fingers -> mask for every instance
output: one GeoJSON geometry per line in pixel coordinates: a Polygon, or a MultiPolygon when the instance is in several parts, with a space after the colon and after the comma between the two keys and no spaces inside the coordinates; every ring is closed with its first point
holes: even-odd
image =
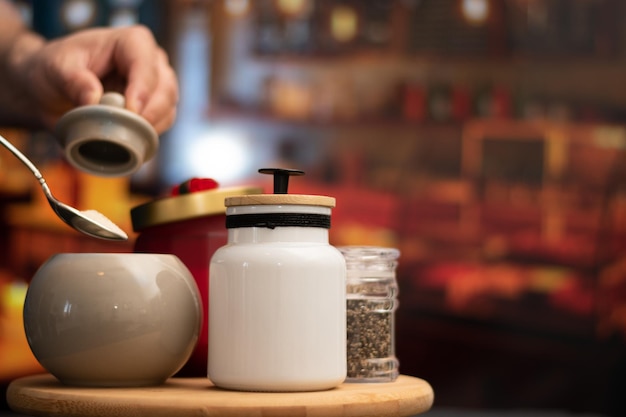
{"type": "MultiPolygon", "coordinates": [[[[160,133],[168,129],[174,122],[176,115],[176,107],[178,100],[178,85],[176,76],[173,70],[169,65],[166,54],[159,49],[156,68],[157,70],[157,83],[151,94],[146,96],[143,107],[138,113],[148,120],[156,129],[160,133]]],[[[134,84],[129,81],[129,88],[134,84]]]]}
{"type": "Polygon", "coordinates": [[[72,82],[68,84],[68,94],[73,100],[73,101],[79,105],[88,105],[97,104],[103,93],[103,88],[101,83],[97,76],[93,72],[86,70],[82,70],[74,73],[71,78],[72,82]]]}
{"type": "Polygon", "coordinates": [[[164,116],[159,118],[153,125],[158,134],[160,134],[168,130],[173,124],[176,118],[177,113],[175,109],[172,109],[168,114],[164,116]]]}
{"type": "Polygon", "coordinates": [[[44,45],[23,62],[20,69],[23,74],[25,96],[28,96],[32,106],[30,111],[38,115],[43,125],[48,128],[52,128],[58,119],[66,112],[78,105],[92,104],[97,103],[102,93],[102,86],[98,76],[89,66],[89,49],[82,46],[75,36],[49,42],[44,45]]]}
{"type": "Polygon", "coordinates": [[[168,129],[172,124],[176,116],[176,105],[178,101],[178,85],[176,76],[168,61],[167,54],[157,45],[150,31],[141,25],[128,28],[115,53],[116,64],[119,69],[127,78],[127,84],[125,94],[128,109],[141,115],[152,124],[159,133],[168,129]]]}
{"type": "Polygon", "coordinates": [[[44,125],[51,128],[55,125],[57,120],[65,113],[77,105],[89,105],[98,103],[102,94],[102,87],[98,78],[90,71],[82,69],[68,73],[63,79],[60,73],[55,73],[59,78],[50,82],[44,82],[44,85],[54,86],[55,81],[66,88],[63,92],[58,88],[54,91],[45,92],[46,88],[39,89],[42,96],[49,98],[58,97],[52,100],[52,104],[48,105],[42,103],[44,125]],[[63,98],[68,97],[70,101],[63,98]]]}
{"type": "Polygon", "coordinates": [[[124,28],[98,28],[86,30],[50,42],[43,47],[24,64],[25,79],[31,80],[27,84],[33,101],[39,104],[32,111],[41,113],[45,124],[49,125],[66,111],[78,105],[97,104],[104,91],[111,88],[115,91],[124,92],[127,108],[141,115],[154,126],[159,134],[166,130],[174,123],[179,93],[177,79],[164,51],[157,44],[152,34],[146,27],[140,25],[124,28]]]}
{"type": "Polygon", "coordinates": [[[124,31],[116,45],[114,53],[114,60],[119,73],[126,77],[127,83],[125,94],[128,109],[141,114],[151,94],[156,90],[158,83],[158,47],[152,35],[147,28],[140,26],[133,26],[124,31]]]}

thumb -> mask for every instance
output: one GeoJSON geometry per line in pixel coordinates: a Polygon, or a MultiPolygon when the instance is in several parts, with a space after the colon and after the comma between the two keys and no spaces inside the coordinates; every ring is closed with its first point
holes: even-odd
{"type": "Polygon", "coordinates": [[[92,72],[86,69],[74,72],[67,80],[67,94],[72,103],[79,106],[86,105],[97,104],[99,101],[103,93],[103,87],[98,77],[92,72]]]}

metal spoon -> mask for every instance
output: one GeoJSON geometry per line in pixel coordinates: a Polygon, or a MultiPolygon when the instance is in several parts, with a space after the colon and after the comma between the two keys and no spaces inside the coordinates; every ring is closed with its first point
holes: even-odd
{"type": "Polygon", "coordinates": [[[0,134],[0,142],[24,164],[34,175],[38,180],[50,205],[59,218],[75,229],[87,235],[94,237],[111,240],[127,240],[128,237],[124,231],[103,215],[94,210],[80,211],[54,198],[45,180],[35,165],[6,139],[0,134]]]}

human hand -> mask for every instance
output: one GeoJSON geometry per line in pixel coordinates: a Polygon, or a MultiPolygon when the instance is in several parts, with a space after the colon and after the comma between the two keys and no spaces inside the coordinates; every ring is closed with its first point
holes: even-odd
{"type": "Polygon", "coordinates": [[[157,44],[151,32],[145,26],[138,25],[122,28],[97,28],[85,30],[47,42],[36,42],[28,33],[17,39],[12,48],[15,52],[12,61],[13,74],[22,83],[26,101],[36,105],[31,107],[44,126],[51,128],[64,113],[77,106],[97,103],[105,90],[117,90],[125,95],[127,109],[139,114],[152,124],[157,132],[161,133],[169,128],[175,120],[178,97],[178,86],[176,76],[168,61],[167,55],[157,44]]]}

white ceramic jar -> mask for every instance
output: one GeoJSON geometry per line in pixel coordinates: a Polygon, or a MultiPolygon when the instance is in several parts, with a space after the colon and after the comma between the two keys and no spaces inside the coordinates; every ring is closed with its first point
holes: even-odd
{"type": "Polygon", "coordinates": [[[251,391],[309,391],[329,389],[341,384],[346,377],[346,270],[344,257],[328,240],[331,210],[336,201],[332,197],[282,194],[267,194],[226,198],[227,211],[228,244],[215,252],[210,263],[208,376],[213,383],[222,388],[251,391]]]}

